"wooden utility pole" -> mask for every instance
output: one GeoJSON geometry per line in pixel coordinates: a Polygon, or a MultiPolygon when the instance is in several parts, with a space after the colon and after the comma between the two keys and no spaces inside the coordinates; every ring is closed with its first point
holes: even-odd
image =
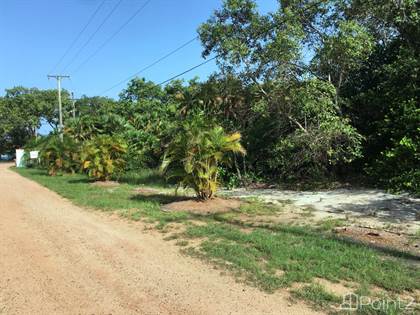
{"type": "Polygon", "coordinates": [[[66,75],[47,75],[48,79],[53,78],[57,80],[58,99],[59,119],[59,135],[62,142],[63,140],[63,132],[64,128],[63,121],[62,109],[61,92],[61,80],[64,78],[70,78],[70,76],[66,75]]]}

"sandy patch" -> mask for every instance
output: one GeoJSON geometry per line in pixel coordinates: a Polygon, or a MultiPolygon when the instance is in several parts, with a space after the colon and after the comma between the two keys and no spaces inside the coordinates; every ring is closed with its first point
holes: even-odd
{"type": "Polygon", "coordinates": [[[115,187],[120,185],[121,184],[115,181],[96,181],[89,184],[100,187],[104,187],[108,188],[115,187]]]}
{"type": "Polygon", "coordinates": [[[319,284],[323,286],[327,292],[328,292],[335,295],[340,297],[345,295],[351,293],[352,291],[349,287],[344,284],[340,282],[334,282],[321,278],[316,278],[315,277],[314,282],[319,284]]]}
{"type": "Polygon", "coordinates": [[[140,187],[135,189],[134,188],[134,192],[139,194],[147,196],[159,194],[163,194],[163,192],[157,189],[152,188],[148,187],[140,187]]]}
{"type": "Polygon", "coordinates": [[[410,252],[416,255],[420,255],[420,245],[418,240],[413,241],[408,239],[406,235],[370,228],[358,227],[349,226],[349,227],[338,228],[334,229],[334,232],[341,236],[348,237],[355,240],[378,247],[388,248],[397,250],[402,251],[410,252]]]}
{"type": "Polygon", "coordinates": [[[390,224],[395,225],[402,233],[413,234],[417,232],[420,228],[420,198],[415,198],[407,194],[396,195],[375,189],[349,189],[345,188],[322,191],[298,191],[274,189],[251,189],[240,188],[232,190],[225,190],[221,191],[222,195],[239,198],[256,198],[265,202],[277,204],[287,201],[300,208],[309,207],[312,209],[313,219],[317,221],[325,219],[329,217],[344,219],[350,218],[356,220],[359,224],[372,226],[378,228],[382,228],[390,224]]]}
{"type": "Polygon", "coordinates": [[[190,199],[188,200],[173,202],[165,205],[161,208],[165,211],[186,211],[194,213],[201,214],[222,213],[231,211],[240,207],[241,201],[237,199],[229,199],[216,198],[203,201],[195,199],[190,199]]]}

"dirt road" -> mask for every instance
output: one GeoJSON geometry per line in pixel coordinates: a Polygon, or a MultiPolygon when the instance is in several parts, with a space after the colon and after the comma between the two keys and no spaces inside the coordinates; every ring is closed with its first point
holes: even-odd
{"type": "Polygon", "coordinates": [[[300,303],[291,305],[285,295],[280,292],[273,294],[266,294],[256,289],[237,283],[231,276],[221,276],[219,272],[202,262],[180,254],[177,247],[165,241],[156,233],[142,231],[139,225],[77,207],[53,192],[11,171],[8,164],[0,164],[0,314],[315,314],[309,308],[300,303]]]}

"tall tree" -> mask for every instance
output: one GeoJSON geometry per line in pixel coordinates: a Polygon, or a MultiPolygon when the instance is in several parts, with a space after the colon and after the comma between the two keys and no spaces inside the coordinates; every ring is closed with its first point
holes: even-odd
{"type": "Polygon", "coordinates": [[[55,121],[54,114],[56,101],[52,96],[54,91],[50,90],[39,90],[35,88],[27,88],[20,86],[7,89],[4,97],[0,100],[0,124],[1,150],[11,150],[17,147],[22,147],[29,139],[37,136],[37,131],[43,120],[52,123],[55,121]]]}
{"type": "MultiPolygon", "coordinates": [[[[331,26],[325,25],[318,30],[319,36],[312,38],[308,35],[309,30],[317,29],[317,16],[330,10],[328,1],[282,1],[277,10],[265,15],[260,14],[254,1],[248,0],[226,0],[220,10],[216,10],[213,16],[199,28],[199,34],[204,48],[203,55],[216,54],[218,63],[223,73],[236,75],[254,91],[254,98],[250,106],[255,117],[253,125],[243,134],[253,140],[254,150],[248,149],[250,159],[254,157],[256,165],[262,163],[260,169],[269,169],[271,174],[285,176],[287,172],[296,173],[293,169],[286,169],[286,165],[294,165],[294,169],[306,169],[309,176],[320,175],[331,165],[350,161],[360,155],[361,138],[341,114],[336,102],[338,89],[326,78],[314,74],[303,57],[306,42],[324,41],[331,26]],[[258,158],[263,152],[269,157],[262,161],[258,158]],[[293,160],[293,154],[303,157],[293,160]]],[[[337,32],[336,40],[331,36],[331,48],[341,49],[347,52],[341,67],[341,72],[349,71],[361,52],[351,56],[352,47],[347,47],[345,35],[353,36],[355,32],[347,29],[351,26],[342,24],[342,32],[337,32]]],[[[358,41],[352,38],[352,42],[358,41]]]]}

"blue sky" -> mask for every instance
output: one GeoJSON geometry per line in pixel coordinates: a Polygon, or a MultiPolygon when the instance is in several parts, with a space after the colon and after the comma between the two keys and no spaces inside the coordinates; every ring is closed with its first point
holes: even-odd
{"type": "MultiPolygon", "coordinates": [[[[66,69],[65,74],[71,75],[71,80],[63,81],[63,88],[73,91],[77,98],[84,94],[90,96],[97,95],[195,36],[197,27],[209,17],[215,9],[221,6],[221,0],[151,0],[137,16],[109,43],[77,72],[73,71],[117,30],[138,9],[144,4],[147,0],[122,0],[121,4],[70,66],[66,69]]],[[[41,88],[55,88],[55,80],[49,81],[46,76],[51,70],[103,0],[0,0],[0,7],[0,95],[4,94],[4,89],[18,85],[41,88]]],[[[196,41],[157,65],[149,69],[140,75],[159,83],[203,61],[200,43],[196,41]]],[[[55,72],[61,73],[66,65],[83,45],[119,0],[106,0],[95,18],[55,72]]],[[[211,62],[183,77],[187,79],[198,76],[203,80],[216,69],[215,63],[211,62]]],[[[261,11],[271,11],[276,5],[276,0],[258,0],[261,11]]],[[[115,98],[125,86],[124,84],[104,94],[115,98]]]]}

